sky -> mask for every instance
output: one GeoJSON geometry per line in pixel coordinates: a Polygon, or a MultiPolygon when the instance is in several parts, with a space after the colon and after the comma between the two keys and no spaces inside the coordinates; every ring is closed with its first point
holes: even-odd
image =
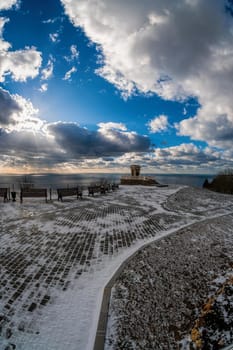
{"type": "Polygon", "coordinates": [[[34,173],[129,172],[129,164],[140,164],[144,173],[176,173],[213,174],[233,167],[233,0],[227,0],[72,0],[0,0],[0,173],[34,173]]]}

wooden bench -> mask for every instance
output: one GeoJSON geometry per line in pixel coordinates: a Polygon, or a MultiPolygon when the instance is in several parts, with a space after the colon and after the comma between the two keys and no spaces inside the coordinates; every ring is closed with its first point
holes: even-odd
{"type": "Polygon", "coordinates": [[[88,187],[88,193],[89,197],[90,195],[94,196],[95,193],[99,193],[104,194],[107,192],[113,191],[119,188],[119,185],[114,183],[113,184],[107,183],[103,183],[99,185],[92,185],[88,187]]]}
{"type": "Polygon", "coordinates": [[[7,201],[8,197],[8,188],[0,188],[0,197],[3,197],[3,200],[4,202],[7,201]]]}
{"type": "Polygon", "coordinates": [[[98,193],[105,194],[106,192],[105,186],[101,185],[95,185],[93,186],[89,186],[88,189],[88,196],[92,195],[93,197],[95,193],[98,193]]]}
{"type": "Polygon", "coordinates": [[[119,185],[114,183],[110,185],[112,186],[111,187],[112,191],[113,191],[119,188],[119,185]]]}
{"type": "Polygon", "coordinates": [[[101,186],[104,188],[105,192],[110,192],[112,188],[111,189],[111,184],[109,183],[103,183],[101,186]]]}
{"type": "Polygon", "coordinates": [[[58,199],[59,200],[63,201],[63,197],[68,196],[72,196],[76,195],[78,200],[78,198],[82,198],[82,189],[78,187],[74,187],[76,188],[61,188],[57,189],[58,199]]]}
{"type": "Polygon", "coordinates": [[[43,188],[32,188],[28,189],[29,188],[25,189],[21,189],[20,194],[20,200],[21,204],[23,202],[23,198],[28,197],[34,197],[32,198],[40,197],[44,197],[46,202],[47,202],[47,189],[43,188]]]}

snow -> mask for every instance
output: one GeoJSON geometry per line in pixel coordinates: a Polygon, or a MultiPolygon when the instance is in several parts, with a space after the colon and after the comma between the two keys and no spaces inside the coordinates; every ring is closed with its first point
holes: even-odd
{"type": "MultiPolygon", "coordinates": [[[[212,210],[215,215],[209,216],[210,212],[208,206],[201,212],[199,221],[180,229],[172,235],[147,246],[131,260],[118,277],[112,290],[105,350],[110,350],[122,348],[131,348],[132,341],[136,344],[134,348],[158,349],[179,348],[184,350],[191,349],[202,349],[202,347],[195,347],[194,342],[190,348],[191,339],[190,335],[196,324],[197,331],[201,334],[206,323],[208,332],[205,338],[209,340],[208,349],[212,349],[210,342],[225,345],[233,342],[232,325],[233,285],[233,273],[232,269],[233,257],[232,247],[233,239],[232,232],[233,220],[231,199],[220,195],[218,205],[214,194],[210,193],[212,210]],[[207,323],[200,305],[209,303],[216,313],[209,313],[207,323]],[[226,327],[219,332],[217,316],[226,327]]],[[[173,207],[177,211],[184,207],[188,209],[189,194],[192,193],[191,200],[192,204],[189,208],[189,212],[197,212],[195,208],[200,207],[200,200],[208,194],[185,189],[185,198],[183,189],[173,197],[167,198],[166,207],[173,207]]]]}
{"type": "MultiPolygon", "coordinates": [[[[0,239],[0,323],[2,327],[0,334],[0,349],[4,350],[10,344],[14,344],[17,350],[65,350],[91,350],[93,347],[104,287],[125,260],[141,247],[169,235],[196,222],[201,222],[212,217],[219,217],[233,213],[233,200],[231,196],[217,194],[192,188],[176,186],[163,187],[121,186],[119,190],[103,196],[90,197],[84,196],[83,200],[70,199],[63,202],[52,201],[45,204],[42,199],[27,198],[22,205],[18,202],[0,203],[1,216],[0,221],[1,228],[0,239]],[[43,304],[44,296],[49,296],[49,300],[43,304]],[[12,333],[9,337],[9,328],[12,333]]],[[[195,235],[191,238],[195,240],[195,235]]]]}

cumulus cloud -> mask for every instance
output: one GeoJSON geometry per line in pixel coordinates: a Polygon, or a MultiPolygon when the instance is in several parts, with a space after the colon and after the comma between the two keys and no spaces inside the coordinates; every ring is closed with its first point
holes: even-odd
{"type": "Polygon", "coordinates": [[[220,157],[220,153],[214,153],[213,150],[210,153],[210,149],[205,150],[198,147],[192,143],[187,144],[183,144],[176,146],[165,148],[159,148],[154,150],[154,159],[161,164],[169,164],[169,165],[173,164],[181,166],[187,166],[187,165],[196,167],[207,166],[208,163],[218,161],[220,157]]]}
{"type": "Polygon", "coordinates": [[[137,1],[132,2],[128,1],[101,0],[101,1],[92,0],[88,2],[82,0],[77,3],[75,0],[62,0],[66,12],[76,26],[81,26],[91,40],[102,47],[104,65],[99,72],[121,89],[132,91],[133,87],[137,87],[142,92],[150,91],[174,98],[185,93],[179,85],[180,79],[197,70],[209,51],[210,45],[222,39],[223,32],[226,28],[223,23],[222,14],[223,10],[217,1],[208,1],[206,6],[204,1],[189,2],[185,0],[173,1],[161,1],[152,2],[148,0],[143,2],[137,1]]]}
{"type": "Polygon", "coordinates": [[[25,81],[29,78],[35,78],[39,73],[39,68],[41,64],[41,54],[35,49],[37,48],[27,48],[23,50],[13,51],[15,52],[7,52],[5,56],[0,54],[0,61],[1,65],[0,72],[0,82],[4,82],[6,74],[11,74],[12,78],[16,81],[25,81]]]}
{"type": "Polygon", "coordinates": [[[149,131],[152,133],[156,133],[160,132],[165,131],[167,130],[169,125],[168,121],[168,117],[165,115],[161,115],[157,117],[156,117],[148,122],[149,131]]]}
{"type": "Polygon", "coordinates": [[[210,147],[202,149],[192,144],[184,144],[177,146],[150,150],[150,142],[149,138],[127,130],[126,124],[113,122],[99,123],[96,131],[89,130],[75,123],[59,122],[50,124],[38,118],[38,111],[31,102],[18,95],[12,95],[7,91],[0,88],[0,147],[1,151],[0,162],[4,168],[22,168],[27,165],[27,169],[40,171],[52,169],[74,171],[78,169],[107,169],[112,170],[116,169],[127,170],[129,165],[133,162],[140,164],[150,171],[194,171],[198,169],[219,169],[226,166],[231,167],[233,152],[229,149],[225,152],[220,152],[210,147]]]}
{"type": "Polygon", "coordinates": [[[102,123],[97,131],[91,131],[81,127],[77,124],[73,123],[64,123],[60,122],[58,123],[50,124],[48,128],[49,132],[54,136],[57,143],[70,154],[76,157],[96,157],[116,155],[115,156],[123,153],[132,151],[143,152],[148,151],[150,143],[148,137],[139,135],[137,133],[119,129],[119,124],[117,130],[114,122],[110,128],[109,124],[107,127],[102,123]]]}
{"type": "Polygon", "coordinates": [[[207,104],[199,110],[196,116],[182,121],[176,125],[179,135],[187,135],[196,140],[203,140],[207,141],[209,145],[225,149],[229,148],[233,148],[233,115],[231,110],[225,106],[223,108],[216,105],[215,107],[215,111],[212,111],[212,105],[207,104]]]}
{"type": "Polygon", "coordinates": [[[6,126],[12,123],[15,124],[14,116],[22,112],[22,108],[15,98],[9,94],[9,92],[1,88],[0,89],[0,127],[6,126]]]}
{"type": "Polygon", "coordinates": [[[26,159],[30,156],[32,159],[33,157],[37,158],[39,154],[44,153],[51,154],[48,145],[48,139],[43,134],[39,133],[35,133],[29,130],[23,130],[17,131],[15,130],[9,133],[8,133],[1,129],[0,138],[0,147],[5,151],[4,153],[5,155],[10,154],[14,154],[18,157],[24,157],[26,161],[26,159]]]}
{"type": "Polygon", "coordinates": [[[184,143],[180,145],[166,148],[156,148],[152,153],[126,153],[119,157],[114,161],[118,167],[125,168],[133,162],[140,164],[146,168],[148,172],[165,172],[163,173],[171,172],[200,172],[200,168],[204,171],[211,171],[215,172],[227,165],[232,166],[233,162],[231,157],[227,157],[227,155],[208,147],[204,149],[198,147],[191,143],[187,144],[184,143]]]}
{"type": "Polygon", "coordinates": [[[30,171],[45,171],[49,170],[66,171],[77,171],[77,169],[107,169],[111,171],[115,169],[128,170],[129,165],[133,162],[141,164],[149,172],[158,171],[163,172],[194,171],[202,169],[215,171],[226,166],[232,167],[232,152],[228,151],[224,153],[210,147],[202,149],[192,144],[184,144],[177,146],[155,149],[149,152],[150,144],[148,137],[139,135],[134,132],[129,132],[123,123],[99,123],[97,131],[92,131],[82,127],[75,123],[59,122],[50,124],[40,119],[36,116],[37,111],[31,103],[20,96],[11,95],[5,91],[1,91],[0,104],[5,109],[4,118],[0,115],[1,122],[0,137],[0,147],[1,151],[0,162],[2,167],[21,170],[26,166],[30,171]]]}
{"type": "Polygon", "coordinates": [[[13,6],[18,4],[19,2],[19,0],[1,0],[0,3],[0,11],[4,10],[8,10],[13,6]]]}
{"type": "Polygon", "coordinates": [[[103,133],[105,133],[110,130],[114,129],[118,130],[125,131],[127,130],[126,125],[122,123],[108,122],[104,123],[100,123],[98,124],[99,128],[99,131],[103,133]]]}
{"type": "Polygon", "coordinates": [[[196,116],[181,122],[180,126],[177,126],[180,134],[203,140],[220,147],[224,146],[224,139],[228,145],[229,134],[226,129],[232,129],[233,115],[232,83],[233,69],[233,39],[232,2],[215,0],[198,0],[194,1],[180,0],[175,1],[167,0],[149,1],[97,0],[79,0],[61,0],[67,14],[74,25],[82,27],[89,39],[101,48],[102,58],[102,65],[96,72],[116,86],[127,97],[138,91],[145,94],[154,93],[167,100],[184,100],[191,96],[197,98],[201,107],[196,116]],[[201,130],[207,130],[207,140],[205,134],[201,130]],[[220,122],[224,124],[221,131],[220,122]]]}
{"type": "Polygon", "coordinates": [[[142,152],[128,152],[116,157],[100,157],[93,159],[81,159],[79,162],[79,169],[103,169],[111,171],[117,170],[118,171],[124,171],[129,172],[129,164],[135,163],[142,165],[144,173],[175,173],[179,172],[184,173],[200,173],[200,169],[203,173],[208,172],[217,172],[227,166],[232,167],[233,164],[232,155],[219,152],[209,147],[202,149],[197,147],[193,144],[182,144],[180,145],[161,149],[160,147],[151,153],[142,152]]]}
{"type": "Polygon", "coordinates": [[[55,142],[53,137],[47,132],[47,123],[38,117],[38,111],[33,105],[30,100],[26,100],[22,96],[16,95],[12,95],[7,91],[0,88],[0,147],[1,151],[0,158],[0,162],[4,168],[11,169],[15,168],[19,170],[23,168],[26,163],[31,169],[38,167],[45,169],[51,162],[51,166],[67,161],[64,157],[64,150],[55,142]]]}
{"type": "Polygon", "coordinates": [[[128,132],[122,125],[113,125],[116,123],[109,123],[106,127],[102,124],[97,131],[91,131],[74,123],[65,123],[59,122],[50,124],[42,121],[40,125],[35,116],[27,119],[28,127],[20,128],[16,127],[9,129],[0,129],[0,148],[2,152],[0,156],[0,162],[4,160],[5,166],[19,168],[25,163],[32,169],[59,169],[63,171],[68,168],[70,170],[80,168],[113,167],[118,166],[117,158],[127,152],[138,152],[139,155],[142,152],[147,152],[149,148],[149,141],[147,137],[138,135],[133,132],[128,132]],[[32,125],[33,121],[36,126],[32,125]],[[113,129],[109,126],[112,124],[113,129]],[[29,121],[31,125],[29,128],[29,121]]]}
{"type": "Polygon", "coordinates": [[[41,171],[61,167],[60,170],[69,169],[77,167],[77,163],[81,164],[86,167],[88,160],[93,161],[93,167],[98,165],[104,167],[104,164],[113,162],[113,158],[116,158],[125,153],[130,152],[148,152],[150,143],[148,137],[139,135],[135,132],[129,131],[123,123],[117,123],[111,122],[99,124],[97,131],[92,131],[82,127],[75,123],[67,123],[59,122],[51,124],[41,119],[38,115],[38,111],[30,101],[17,94],[13,95],[0,87],[0,162],[6,168],[22,168],[25,163],[32,170],[41,168],[41,171]]]}
{"type": "Polygon", "coordinates": [[[0,147],[1,151],[0,160],[4,162],[4,167],[15,169],[18,171],[23,170],[25,166],[31,169],[31,171],[35,171],[36,168],[38,171],[42,171],[47,168],[47,169],[51,168],[56,167],[57,164],[65,163],[67,160],[64,154],[61,149],[57,146],[53,139],[49,137],[46,133],[30,130],[19,130],[21,131],[14,130],[10,132],[5,132],[4,130],[0,130],[0,147]]]}
{"type": "Polygon", "coordinates": [[[11,44],[5,41],[2,36],[3,34],[4,25],[10,20],[0,17],[0,82],[4,82],[6,75],[11,75],[12,79],[16,81],[25,81],[29,78],[35,78],[39,74],[39,70],[42,61],[41,57],[41,53],[37,51],[36,47],[30,47],[32,48],[26,47],[25,49],[14,51],[10,51],[11,44]]]}
{"type": "Polygon", "coordinates": [[[34,132],[42,130],[43,126],[46,123],[38,117],[38,110],[33,105],[30,100],[27,100],[21,96],[16,94],[15,95],[11,94],[7,91],[1,88],[0,89],[0,128],[4,129],[8,133],[14,131],[30,130],[34,132]]]}

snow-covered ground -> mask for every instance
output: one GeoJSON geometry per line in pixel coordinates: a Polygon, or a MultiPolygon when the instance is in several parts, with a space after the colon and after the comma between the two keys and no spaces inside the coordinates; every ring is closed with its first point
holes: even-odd
{"type": "Polygon", "coordinates": [[[183,189],[168,199],[164,206],[168,209],[199,214],[207,217],[179,230],[173,234],[148,245],[134,256],[117,278],[112,289],[105,350],[130,349],[148,349],[217,350],[231,344],[233,350],[233,221],[232,206],[225,197],[220,196],[218,206],[216,200],[216,194],[183,189]]]}
{"type": "MultiPolygon", "coordinates": [[[[225,243],[225,217],[230,218],[233,211],[233,197],[190,188],[170,186],[165,188],[134,186],[136,187],[121,186],[118,191],[93,197],[84,196],[84,200],[67,199],[62,203],[55,200],[47,203],[40,199],[26,198],[23,204],[9,202],[0,204],[0,349],[43,350],[91,350],[93,346],[104,286],[125,259],[146,243],[152,242],[192,224],[199,225],[204,230],[207,221],[213,218],[218,218],[218,235],[225,243]]],[[[189,240],[195,240],[195,246],[203,249],[201,233],[198,228],[189,240]]],[[[184,251],[184,246],[177,243],[171,249],[178,255],[184,251]]],[[[231,224],[228,223],[228,244],[232,246],[231,224]]],[[[166,254],[161,261],[166,265],[166,254]]],[[[115,324],[112,329],[115,333],[117,328],[115,324]]],[[[173,236],[169,236],[167,245],[173,236]]],[[[221,245],[220,238],[217,243],[221,245]]]]}

